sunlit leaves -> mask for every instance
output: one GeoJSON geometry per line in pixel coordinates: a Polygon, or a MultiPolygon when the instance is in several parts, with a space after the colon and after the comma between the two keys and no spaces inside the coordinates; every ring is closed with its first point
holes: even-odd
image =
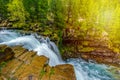
{"type": "Polygon", "coordinates": [[[23,0],[14,0],[10,1],[10,3],[6,6],[8,6],[8,10],[10,14],[9,16],[10,20],[14,20],[12,21],[17,20],[21,22],[25,22],[27,16],[28,18],[29,14],[25,11],[22,1],[23,0]]]}
{"type": "Polygon", "coordinates": [[[65,25],[65,20],[64,22],[65,17],[64,12],[64,8],[65,8],[62,1],[60,0],[51,0],[50,4],[50,8],[51,18],[53,20],[54,26],[60,28],[58,29],[63,29],[63,28],[65,25]]]}

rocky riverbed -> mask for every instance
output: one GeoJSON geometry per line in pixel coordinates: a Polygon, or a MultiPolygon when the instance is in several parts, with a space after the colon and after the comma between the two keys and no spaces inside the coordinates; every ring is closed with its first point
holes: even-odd
{"type": "Polygon", "coordinates": [[[74,71],[73,66],[69,64],[57,65],[53,67],[49,66],[48,61],[49,63],[49,59],[48,58],[44,56],[39,56],[35,54],[37,53],[33,51],[29,51],[21,46],[7,47],[9,46],[4,45],[0,45],[0,50],[3,50],[4,48],[4,52],[0,52],[1,53],[0,56],[2,57],[0,61],[2,62],[4,61],[8,61],[3,63],[5,63],[3,67],[2,65],[1,72],[1,78],[0,80],[5,80],[9,79],[16,80],[76,80],[74,71]],[[5,51],[8,49],[9,47],[9,51],[5,51]],[[5,56],[2,56],[3,55],[5,56]]]}
{"type": "Polygon", "coordinates": [[[99,63],[103,63],[105,64],[117,66],[119,67],[120,65],[120,53],[116,51],[115,50],[114,48],[113,50],[111,43],[110,45],[110,40],[109,40],[107,35],[104,34],[104,35],[97,34],[97,33],[93,35],[92,34],[91,36],[89,32],[86,36],[81,35],[84,34],[85,34],[85,33],[81,31],[81,33],[79,34],[76,33],[78,32],[73,29],[67,31],[66,30],[64,31],[62,43],[63,44],[62,51],[63,55],[62,55],[64,59],[71,58],[78,58],[80,57],[88,61],[89,60],[93,60],[99,63]]]}

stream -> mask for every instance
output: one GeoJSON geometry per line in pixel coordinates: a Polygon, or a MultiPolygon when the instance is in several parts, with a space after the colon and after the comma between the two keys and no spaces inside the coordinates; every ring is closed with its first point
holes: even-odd
{"type": "Polygon", "coordinates": [[[5,30],[0,30],[0,44],[5,44],[9,46],[22,45],[23,47],[29,49],[27,50],[32,50],[37,52],[37,55],[43,55],[49,58],[49,64],[50,66],[54,66],[60,64],[72,64],[74,67],[76,78],[78,80],[115,80],[111,73],[107,70],[109,67],[109,66],[102,64],[98,64],[92,61],[87,62],[80,58],[74,58],[68,59],[65,61],[62,60],[61,56],[57,47],[54,42],[50,41],[51,40],[47,37],[45,38],[40,35],[39,35],[35,33],[25,34],[20,32],[16,30],[9,30],[3,29],[5,30]]]}

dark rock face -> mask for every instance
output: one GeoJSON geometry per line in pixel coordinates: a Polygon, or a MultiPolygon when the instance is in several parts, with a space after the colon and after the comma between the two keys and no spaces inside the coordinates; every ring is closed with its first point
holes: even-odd
{"type": "Polygon", "coordinates": [[[88,33],[86,36],[78,35],[74,32],[71,33],[73,35],[67,35],[70,33],[65,32],[64,31],[63,39],[63,43],[62,41],[63,47],[63,55],[62,55],[64,59],[71,58],[77,58],[81,57],[86,60],[94,60],[100,63],[111,64],[116,66],[120,66],[120,54],[115,52],[110,48],[110,44],[108,43],[109,41],[107,37],[108,36],[103,36],[101,37],[95,34],[93,35],[95,36],[90,36],[88,33]],[[77,36],[74,36],[75,35],[77,36]]]}
{"type": "Polygon", "coordinates": [[[14,53],[15,54],[11,48],[5,45],[0,45],[0,64],[2,61],[6,61],[14,57],[14,53]]]}
{"type": "Polygon", "coordinates": [[[68,64],[60,65],[59,65],[52,67],[48,65],[49,59],[47,57],[43,56],[38,56],[37,57],[36,52],[32,51],[28,51],[28,50],[20,46],[13,46],[15,47],[11,47],[15,54],[13,59],[8,62],[5,67],[2,68],[1,75],[4,76],[0,78],[4,78],[3,80],[7,79],[18,80],[76,80],[74,71],[73,66],[68,64]]]}

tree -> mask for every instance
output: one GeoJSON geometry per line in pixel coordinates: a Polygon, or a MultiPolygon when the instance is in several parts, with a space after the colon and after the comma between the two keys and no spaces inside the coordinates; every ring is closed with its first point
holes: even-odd
{"type": "Polygon", "coordinates": [[[8,3],[8,0],[0,0],[0,18],[6,18],[7,16],[7,8],[6,4],[8,3]]]}
{"type": "Polygon", "coordinates": [[[38,9],[37,11],[38,5],[38,0],[23,0],[23,2],[25,10],[26,11],[29,13],[29,17],[28,20],[32,22],[37,22],[37,17],[38,9]]]}
{"type": "Polygon", "coordinates": [[[62,0],[51,0],[51,4],[50,2],[51,7],[50,11],[51,13],[51,17],[53,20],[54,26],[60,28],[58,29],[63,29],[65,25],[65,19],[64,10],[64,6],[62,0]]]}
{"type": "Polygon", "coordinates": [[[38,20],[39,20],[42,27],[45,27],[47,23],[48,19],[47,17],[48,13],[48,0],[39,0],[38,3],[38,20]]]}
{"type": "Polygon", "coordinates": [[[22,1],[24,0],[12,0],[8,3],[7,7],[8,6],[9,15],[9,19],[13,21],[18,21],[20,23],[25,23],[26,19],[29,15],[28,12],[26,12],[22,1]]]}
{"type": "Polygon", "coordinates": [[[49,9],[48,4],[48,0],[23,0],[23,1],[25,8],[26,11],[29,12],[30,16],[31,17],[29,17],[32,22],[36,22],[41,24],[42,27],[45,27],[48,20],[47,16],[48,14],[48,7],[49,9]]]}

